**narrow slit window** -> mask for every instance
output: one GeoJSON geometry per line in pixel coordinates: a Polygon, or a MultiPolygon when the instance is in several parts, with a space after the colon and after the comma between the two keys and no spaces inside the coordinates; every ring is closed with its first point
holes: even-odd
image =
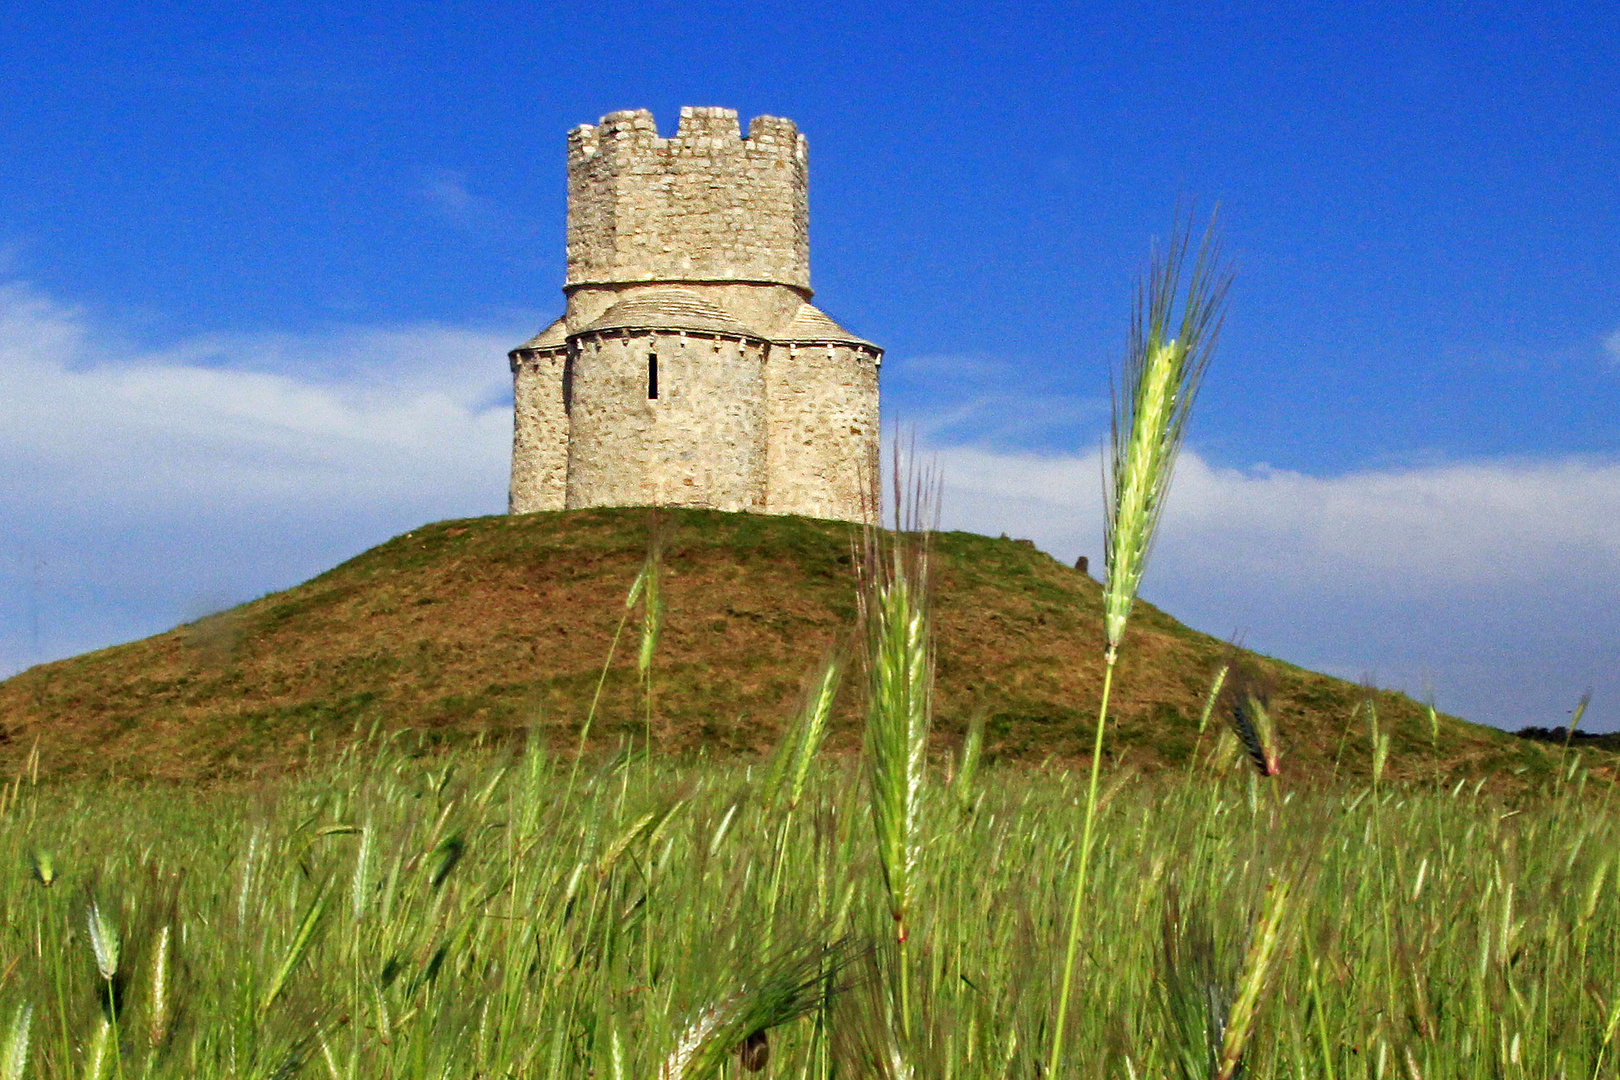
{"type": "Polygon", "coordinates": [[[648,353],[647,386],[647,395],[649,400],[656,400],[659,396],[658,373],[658,357],[656,352],[648,353]]]}

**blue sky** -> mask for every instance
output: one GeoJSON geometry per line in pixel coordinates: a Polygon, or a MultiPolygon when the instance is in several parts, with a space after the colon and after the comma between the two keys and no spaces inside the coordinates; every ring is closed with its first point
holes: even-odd
{"type": "Polygon", "coordinates": [[[1594,727],[1620,726],[1620,157],[1620,17],[1611,5],[1016,6],[595,5],[590,8],[450,5],[123,6],[104,3],[0,7],[0,622],[0,671],[141,634],[295,581],[423,519],[501,510],[509,412],[503,351],[561,310],[564,131],[616,108],[650,107],[668,132],[682,103],[792,116],[811,139],[813,275],[822,307],[886,348],[886,416],[915,424],[948,469],[947,523],[1032,537],[1062,557],[1098,552],[1095,450],[1105,420],[1108,372],[1123,342],[1131,279],[1181,199],[1219,207],[1239,278],[1146,595],[1194,625],[1311,666],[1434,694],[1442,707],[1508,726],[1553,722],[1591,685],[1594,727]]]}

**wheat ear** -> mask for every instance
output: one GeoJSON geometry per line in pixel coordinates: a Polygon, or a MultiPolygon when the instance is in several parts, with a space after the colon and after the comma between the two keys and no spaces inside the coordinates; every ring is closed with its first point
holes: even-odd
{"type": "Polygon", "coordinates": [[[858,594],[869,687],[865,750],[872,814],[882,876],[899,947],[899,989],[902,1029],[909,1038],[911,1025],[908,942],[921,853],[927,742],[932,719],[933,663],[931,615],[931,536],[938,523],[939,483],[933,471],[917,469],[913,451],[896,445],[894,453],[894,530],[886,536],[869,517],[858,567],[861,578],[858,594]],[[911,460],[903,470],[902,455],[911,460]]]}
{"type": "Polygon", "coordinates": [[[1105,478],[1105,551],[1107,575],[1103,598],[1105,640],[1103,685],[1095,730],[1085,816],[1076,869],[1067,946],[1047,1075],[1058,1075],[1077,950],[1097,804],[1102,749],[1115,664],[1160,519],[1190,412],[1222,324],[1232,274],[1223,265],[1213,217],[1196,256],[1184,295],[1181,280],[1191,227],[1178,222],[1165,249],[1155,249],[1146,278],[1136,286],[1132,324],[1119,392],[1115,394],[1108,469],[1105,478]],[[1173,320],[1179,302],[1179,324],[1173,320]]]}
{"type": "Polygon", "coordinates": [[[32,1004],[24,1004],[18,1009],[6,1034],[4,1044],[0,1051],[0,1080],[23,1080],[28,1058],[33,1008],[32,1004]]]}

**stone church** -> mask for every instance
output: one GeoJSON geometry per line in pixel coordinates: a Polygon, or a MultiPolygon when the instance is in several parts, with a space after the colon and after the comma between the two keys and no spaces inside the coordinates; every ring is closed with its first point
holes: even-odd
{"type": "Polygon", "coordinates": [[[515,389],[515,425],[510,500],[511,513],[599,506],[673,506],[861,520],[863,491],[875,476],[879,451],[878,373],[883,350],[847,332],[809,301],[807,143],[791,120],[756,116],[743,138],[735,110],[686,107],[673,138],[660,138],[652,115],[644,110],[614,112],[568,133],[565,315],[509,354],[515,389]]]}

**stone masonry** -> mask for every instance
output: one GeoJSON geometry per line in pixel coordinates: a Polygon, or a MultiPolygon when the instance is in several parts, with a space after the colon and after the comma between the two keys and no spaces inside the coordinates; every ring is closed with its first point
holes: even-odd
{"type": "Polygon", "coordinates": [[[598,506],[704,507],[858,521],[879,460],[878,373],[883,350],[847,332],[809,302],[807,142],[790,120],[757,116],[744,139],[732,109],[686,107],[673,138],[659,138],[652,114],[644,110],[616,112],[569,132],[565,315],[509,355],[514,379],[515,421],[510,507],[512,513],[598,506]]]}

